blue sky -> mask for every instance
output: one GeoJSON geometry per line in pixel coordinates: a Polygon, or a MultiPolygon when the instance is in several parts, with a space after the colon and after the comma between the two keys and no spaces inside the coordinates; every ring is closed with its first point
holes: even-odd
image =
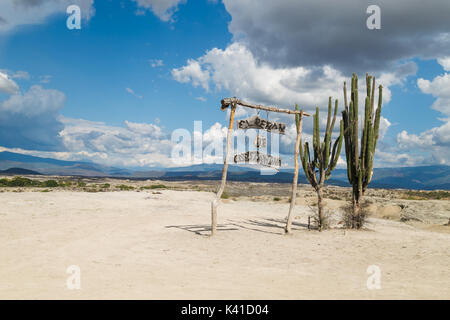
{"type": "MultiPolygon", "coordinates": [[[[10,70],[25,70],[32,75],[51,75],[51,83],[47,86],[66,93],[67,100],[62,112],[63,116],[106,122],[112,125],[121,125],[124,120],[152,122],[158,117],[169,129],[186,126],[185,121],[198,119],[198,115],[207,112],[214,116],[214,109],[194,98],[205,95],[202,91],[179,84],[171,78],[171,69],[184,64],[187,59],[199,56],[212,47],[225,47],[232,37],[227,30],[227,23],[231,19],[222,6],[205,1],[192,1],[181,6],[176,15],[176,23],[163,22],[156,16],[149,12],[141,16],[135,14],[138,9],[135,3],[126,1],[97,1],[95,5],[96,15],[87,23],[83,23],[81,30],[72,31],[65,27],[67,15],[53,15],[43,24],[20,27],[3,42],[1,61],[10,70]],[[130,88],[143,98],[138,100],[127,92],[125,88],[130,88]],[[150,60],[162,60],[164,65],[152,68],[150,60]],[[169,108],[179,112],[167,112],[169,108]]],[[[210,100],[217,102],[221,95],[213,95],[210,100]]],[[[25,89],[34,82],[25,82],[23,88],[25,89]]]]}
{"type": "MultiPolygon", "coordinates": [[[[376,157],[376,166],[448,164],[450,153],[450,74],[450,26],[441,16],[441,12],[450,8],[446,1],[436,1],[432,8],[418,4],[403,8],[404,16],[419,17],[413,27],[397,18],[398,8],[408,3],[402,0],[395,4],[380,0],[382,30],[369,31],[365,26],[365,0],[355,9],[350,0],[346,0],[335,10],[323,10],[324,4],[333,5],[330,1],[274,1],[148,0],[99,1],[88,0],[16,1],[10,0],[0,3],[0,149],[71,160],[89,160],[122,167],[170,166],[171,132],[179,127],[193,131],[193,120],[202,120],[205,144],[223,138],[227,115],[219,110],[220,99],[233,95],[252,102],[292,108],[295,103],[310,111],[318,104],[324,111],[329,94],[342,100],[342,84],[355,71],[362,78],[366,72],[374,73],[385,88],[381,141],[376,157]],[[64,8],[73,3],[79,4],[82,12],[82,30],[69,30],[66,26],[67,15],[64,8]],[[358,10],[357,20],[348,19],[353,10],[358,10]]],[[[293,149],[293,134],[281,138],[281,152],[286,154],[286,165],[290,165],[289,150],[293,149]]],[[[312,125],[306,118],[304,138],[309,139],[312,125]]],[[[280,117],[293,129],[292,119],[280,117]]],[[[249,115],[240,110],[239,117],[249,115]]]]}

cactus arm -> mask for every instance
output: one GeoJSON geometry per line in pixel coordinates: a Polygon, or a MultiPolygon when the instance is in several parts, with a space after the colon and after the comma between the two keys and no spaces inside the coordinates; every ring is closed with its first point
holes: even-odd
{"type": "Polygon", "coordinates": [[[379,128],[380,121],[381,115],[382,97],[382,88],[383,88],[380,84],[379,89],[379,93],[378,106],[376,112],[374,123],[374,136],[375,134],[374,143],[374,150],[375,150],[378,138],[379,128]]]}
{"type": "Polygon", "coordinates": [[[331,134],[334,130],[338,108],[338,101],[336,98],[335,103],[335,107],[333,116],[333,120],[331,124],[330,131],[331,134]]]}
{"type": "Polygon", "coordinates": [[[374,148],[373,150],[374,142],[374,136],[373,138],[374,133],[374,129],[371,125],[368,129],[367,153],[366,158],[367,156],[366,162],[366,166],[364,174],[365,179],[364,180],[363,187],[363,191],[365,191],[367,187],[371,180],[372,175],[371,174],[372,172],[373,162],[374,148]]]}
{"type": "Polygon", "coordinates": [[[359,113],[358,112],[359,100],[358,83],[358,79],[355,73],[354,78],[355,76],[354,87],[354,93],[353,110],[354,114],[353,118],[354,122],[353,137],[354,144],[353,142],[354,148],[354,161],[356,172],[358,172],[359,168],[360,159],[359,158],[359,145],[358,140],[359,128],[358,117],[359,113]]]}
{"type": "Polygon", "coordinates": [[[307,152],[307,158],[305,155],[305,160],[308,159],[308,161],[305,161],[305,165],[306,169],[305,174],[306,174],[311,185],[315,188],[317,188],[317,181],[315,173],[315,166],[314,162],[311,162],[311,159],[309,151],[309,145],[306,141],[305,146],[305,152],[307,152]]]}
{"type": "Polygon", "coordinates": [[[313,115],[313,122],[314,120],[313,129],[313,141],[314,159],[314,163],[315,167],[319,167],[320,162],[322,157],[321,154],[320,136],[319,127],[319,109],[317,106],[315,115],[313,115]]]}
{"type": "Polygon", "coordinates": [[[330,165],[327,171],[327,174],[326,179],[327,179],[331,176],[331,172],[336,168],[337,163],[340,156],[341,149],[344,136],[344,129],[343,120],[341,120],[340,123],[340,134],[339,138],[335,141],[333,148],[330,165]],[[337,150],[336,148],[337,145],[337,150]]]}
{"type": "Polygon", "coordinates": [[[331,120],[332,103],[332,99],[330,96],[329,99],[328,110],[327,123],[325,133],[326,136],[328,134],[330,130],[331,120]]]}
{"type": "Polygon", "coordinates": [[[308,162],[308,158],[309,148],[307,143],[305,143],[304,148],[305,149],[303,152],[302,141],[300,141],[299,149],[300,153],[300,157],[303,169],[306,177],[310,182],[309,171],[307,167],[308,162]]]}
{"type": "Polygon", "coordinates": [[[375,99],[374,100],[375,88],[375,78],[374,76],[372,80],[372,84],[371,101],[371,107],[370,112],[372,120],[373,120],[374,107],[374,103],[375,99]]]}
{"type": "Polygon", "coordinates": [[[365,105],[365,110],[364,125],[362,129],[361,146],[361,155],[360,153],[361,162],[363,165],[362,169],[363,171],[365,167],[366,153],[367,147],[368,129],[370,125],[369,121],[370,103],[370,98],[366,96],[365,105]]]}
{"type": "Polygon", "coordinates": [[[308,143],[309,142],[301,143],[299,147],[299,151],[303,169],[305,172],[306,177],[312,186],[318,191],[320,190],[324,183],[330,176],[332,171],[336,166],[339,156],[342,144],[344,138],[343,121],[341,121],[341,131],[338,139],[337,139],[332,146],[332,136],[338,109],[338,101],[336,99],[334,113],[332,107],[332,96],[329,99],[326,129],[323,141],[321,141],[320,134],[320,118],[319,107],[316,108],[316,112],[313,116],[313,145],[311,150],[308,143]],[[314,154],[313,160],[311,158],[310,149],[314,154]],[[330,157],[330,151],[332,151],[331,160],[330,157]]]}
{"type": "Polygon", "coordinates": [[[323,175],[325,170],[327,169],[329,162],[330,151],[331,143],[331,137],[332,131],[330,131],[331,126],[332,104],[332,97],[329,97],[328,111],[327,118],[327,123],[325,133],[324,141],[324,145],[322,149],[323,157],[323,159],[321,169],[321,176],[323,175]]]}
{"type": "Polygon", "coordinates": [[[371,78],[368,74],[367,72],[366,75],[366,85],[367,93],[367,97],[370,97],[371,91],[371,78]]]}
{"type": "Polygon", "coordinates": [[[347,175],[349,183],[352,184],[352,169],[351,165],[352,161],[351,159],[350,144],[349,135],[350,137],[349,131],[350,127],[349,126],[348,114],[348,110],[344,110],[343,112],[342,110],[342,119],[344,126],[344,130],[345,150],[347,169],[347,175]]]}

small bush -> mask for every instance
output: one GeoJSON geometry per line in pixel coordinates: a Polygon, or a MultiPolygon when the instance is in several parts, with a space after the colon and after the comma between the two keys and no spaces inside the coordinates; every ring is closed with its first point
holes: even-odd
{"type": "Polygon", "coordinates": [[[450,199],[450,192],[446,191],[418,191],[410,190],[405,192],[402,196],[403,199],[410,200],[441,200],[450,199]]]}
{"type": "Polygon", "coordinates": [[[70,187],[72,186],[72,182],[70,181],[64,181],[60,180],[62,181],[58,181],[58,186],[61,187],[70,187]]]}
{"type": "Polygon", "coordinates": [[[122,191],[128,191],[136,189],[132,186],[130,186],[122,184],[123,185],[119,185],[115,187],[119,189],[122,191]]]}
{"type": "Polygon", "coordinates": [[[275,201],[279,201],[282,199],[278,197],[274,197],[273,200],[275,201]]]}
{"type": "Polygon", "coordinates": [[[361,229],[364,225],[369,214],[369,212],[368,208],[369,204],[365,202],[360,205],[359,215],[355,217],[352,204],[347,205],[343,207],[343,223],[345,228],[350,229],[361,229]]]}
{"type": "Polygon", "coordinates": [[[230,196],[225,192],[223,192],[221,196],[222,199],[229,199],[230,196]]]}
{"type": "Polygon", "coordinates": [[[102,185],[101,188],[106,189],[110,188],[110,184],[108,183],[106,183],[102,185]]]}
{"type": "MultiPolygon", "coordinates": [[[[319,225],[321,226],[321,230],[325,230],[329,229],[331,224],[330,221],[330,214],[324,212],[321,221],[321,223],[319,223],[320,221],[319,220],[318,213],[312,216],[314,225],[316,229],[319,229],[319,225]]],[[[325,209],[324,210],[325,212],[325,209]]]]}
{"type": "Polygon", "coordinates": [[[86,187],[86,183],[81,181],[80,180],[77,184],[77,185],[79,188],[83,188],[86,187]]]}
{"type": "Polygon", "coordinates": [[[15,177],[10,180],[6,179],[6,186],[11,187],[18,187],[35,186],[39,186],[40,183],[38,181],[34,181],[30,179],[21,177],[15,177]]]}
{"type": "MultiPolygon", "coordinates": [[[[15,177],[11,179],[0,179],[0,187],[50,187],[45,183],[47,182],[42,182],[35,180],[30,179],[21,177],[15,177]]],[[[52,180],[52,186],[58,186],[58,184],[56,181],[52,180]]]]}
{"type": "Polygon", "coordinates": [[[144,186],[140,188],[141,190],[150,189],[164,189],[168,188],[164,185],[162,184],[158,184],[156,185],[144,186]]]}
{"type": "Polygon", "coordinates": [[[165,185],[161,184],[156,184],[158,185],[153,185],[149,187],[152,189],[163,189],[167,188],[165,185]]]}
{"type": "Polygon", "coordinates": [[[44,182],[43,182],[42,186],[44,187],[51,188],[58,187],[59,185],[57,181],[53,180],[48,180],[44,182]]]}

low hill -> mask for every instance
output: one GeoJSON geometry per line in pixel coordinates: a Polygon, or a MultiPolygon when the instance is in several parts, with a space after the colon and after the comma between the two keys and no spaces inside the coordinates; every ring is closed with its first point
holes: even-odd
{"type": "Polygon", "coordinates": [[[42,175],[39,172],[27,169],[19,168],[10,168],[6,170],[0,170],[0,175],[42,175]]]}
{"type": "Polygon", "coordinates": [[[59,160],[50,158],[45,158],[21,154],[9,152],[0,152],[0,170],[6,170],[12,168],[18,168],[35,171],[47,175],[69,175],[92,176],[97,176],[101,177],[106,176],[126,176],[131,175],[129,171],[124,169],[105,166],[91,162],[59,160]]]}

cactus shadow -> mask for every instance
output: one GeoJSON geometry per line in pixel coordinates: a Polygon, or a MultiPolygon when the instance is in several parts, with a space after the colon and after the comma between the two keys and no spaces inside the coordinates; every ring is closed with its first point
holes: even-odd
{"type": "MultiPolygon", "coordinates": [[[[243,221],[230,221],[230,225],[232,225],[244,229],[265,233],[272,234],[277,234],[277,235],[285,233],[285,228],[286,220],[284,219],[262,218],[264,219],[250,219],[243,221]]],[[[299,222],[292,222],[292,230],[302,230],[308,227],[307,224],[297,223],[299,222]],[[302,228],[296,228],[295,226],[300,227],[302,228]]]]}

